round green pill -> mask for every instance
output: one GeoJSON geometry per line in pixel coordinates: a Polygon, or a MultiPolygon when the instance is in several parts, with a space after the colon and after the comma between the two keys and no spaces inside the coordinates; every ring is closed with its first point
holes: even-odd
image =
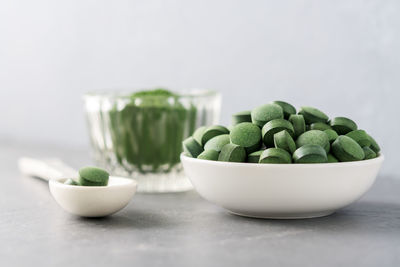
{"type": "Polygon", "coordinates": [[[244,148],[238,145],[232,144],[226,144],[222,149],[219,155],[218,160],[218,161],[235,162],[245,162],[246,160],[246,152],[244,148]]]}
{"type": "Polygon", "coordinates": [[[292,105],[286,102],[282,101],[274,101],[271,103],[279,105],[282,109],[283,110],[284,118],[287,119],[293,114],[296,114],[296,108],[292,105]]]}
{"type": "Polygon", "coordinates": [[[330,124],[333,130],[334,130],[340,135],[344,135],[352,131],[357,130],[357,124],[353,121],[350,119],[343,117],[334,117],[330,122],[330,124]]]}
{"type": "Polygon", "coordinates": [[[84,186],[104,186],[108,184],[109,177],[109,173],[106,171],[100,168],[89,166],[88,167],[84,167],[80,169],[79,170],[79,183],[84,186]]]}
{"type": "Polygon", "coordinates": [[[318,145],[324,148],[326,152],[327,153],[328,153],[330,149],[330,145],[328,137],[326,133],[322,131],[318,130],[312,130],[305,132],[301,135],[300,135],[296,141],[296,144],[298,148],[299,148],[305,145],[318,145]]]}
{"type": "Polygon", "coordinates": [[[204,133],[207,128],[207,126],[202,126],[198,128],[197,128],[193,134],[194,135],[192,135],[195,140],[200,144],[201,144],[201,140],[204,133]]]}
{"type": "Polygon", "coordinates": [[[292,123],[294,130],[294,137],[296,138],[306,131],[306,126],[305,121],[303,115],[292,115],[289,117],[289,121],[292,123]]]}
{"type": "Polygon", "coordinates": [[[306,124],[311,124],[317,122],[321,122],[326,123],[328,120],[329,119],[327,115],[318,109],[313,107],[306,106],[302,106],[304,107],[301,107],[298,113],[304,116],[304,117],[306,124]]]}
{"type": "Polygon", "coordinates": [[[329,142],[331,143],[335,141],[338,136],[338,135],[335,131],[331,129],[326,129],[328,130],[324,130],[324,132],[328,137],[329,142]]]}
{"type": "Polygon", "coordinates": [[[365,146],[364,148],[363,146],[363,150],[365,155],[364,159],[366,159],[364,160],[376,158],[377,154],[369,147],[365,146]]]}
{"type": "Polygon", "coordinates": [[[247,156],[247,162],[252,163],[258,163],[261,155],[262,154],[264,150],[260,150],[256,151],[252,153],[247,156]]]}
{"type": "Polygon", "coordinates": [[[317,122],[310,124],[310,130],[319,130],[323,131],[329,129],[331,129],[331,126],[325,123],[321,122],[317,122]]]}
{"type": "Polygon", "coordinates": [[[291,157],[291,155],[285,150],[278,148],[267,148],[269,149],[264,150],[261,155],[259,161],[259,163],[280,164],[287,164],[292,162],[291,157]]]}
{"type": "Polygon", "coordinates": [[[107,186],[108,182],[107,183],[105,182],[95,182],[85,179],[81,177],[79,177],[79,184],[83,186],[107,186]]]}
{"type": "Polygon", "coordinates": [[[224,134],[229,134],[229,130],[225,127],[220,125],[215,125],[208,127],[204,132],[201,138],[201,142],[200,144],[204,146],[210,139],[216,136],[224,134]]]}
{"type": "Polygon", "coordinates": [[[74,180],[70,178],[68,179],[63,183],[67,185],[72,185],[76,186],[80,184],[74,180]]]}
{"type": "Polygon", "coordinates": [[[208,160],[210,160],[217,161],[219,156],[219,152],[215,150],[211,149],[203,151],[197,158],[199,159],[208,160]]]}
{"type": "Polygon", "coordinates": [[[292,137],[286,130],[283,130],[273,135],[275,148],[280,148],[285,150],[289,152],[289,153],[293,153],[296,149],[296,145],[292,137]]]}
{"type": "Polygon", "coordinates": [[[370,139],[367,133],[363,130],[355,130],[350,132],[349,131],[346,135],[354,140],[362,147],[368,147],[372,144],[371,143],[370,139]]]}
{"type": "Polygon", "coordinates": [[[282,108],[279,105],[275,104],[264,104],[266,105],[262,105],[255,108],[251,111],[251,118],[253,123],[257,125],[261,128],[262,127],[268,122],[275,119],[283,119],[284,117],[282,108]]]}
{"type": "Polygon", "coordinates": [[[363,160],[365,156],[364,151],[360,145],[350,137],[344,135],[340,135],[332,144],[332,152],[335,157],[340,161],[344,162],[351,161],[356,161],[363,160]]]}
{"type": "Polygon", "coordinates": [[[327,156],[328,161],[326,162],[331,163],[339,162],[338,159],[331,154],[329,153],[327,156]]]}
{"type": "Polygon", "coordinates": [[[368,134],[371,143],[370,147],[375,153],[379,153],[380,151],[380,147],[376,141],[369,135],[368,134]]]}
{"type": "Polygon", "coordinates": [[[295,163],[325,163],[329,160],[328,159],[325,149],[321,146],[308,144],[300,147],[293,153],[293,159],[295,163]]]}
{"type": "Polygon", "coordinates": [[[293,126],[289,121],[282,119],[274,119],[265,124],[262,129],[262,134],[263,142],[266,146],[267,147],[273,147],[274,145],[274,134],[283,130],[286,130],[289,134],[293,136],[294,134],[294,130],[293,126]]]}
{"type": "Polygon", "coordinates": [[[219,135],[212,138],[204,145],[204,150],[214,150],[218,152],[220,152],[223,146],[229,143],[230,143],[230,139],[229,134],[221,134],[223,135],[219,135]]]}
{"type": "Polygon", "coordinates": [[[198,158],[197,157],[203,150],[202,146],[192,137],[189,137],[183,141],[183,149],[186,154],[194,158],[198,158]]]}
{"type": "Polygon", "coordinates": [[[230,136],[231,143],[244,147],[247,153],[249,154],[255,151],[259,150],[259,149],[261,145],[261,132],[260,128],[256,125],[252,123],[248,122],[244,122],[238,124],[233,127],[231,131],[229,136],[230,136]]]}
{"type": "Polygon", "coordinates": [[[244,122],[252,122],[251,117],[251,111],[241,111],[243,112],[239,112],[232,115],[232,125],[235,125],[244,122]]]}

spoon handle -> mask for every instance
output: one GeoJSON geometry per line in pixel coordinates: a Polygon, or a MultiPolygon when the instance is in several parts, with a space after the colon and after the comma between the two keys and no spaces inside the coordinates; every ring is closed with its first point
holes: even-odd
{"type": "Polygon", "coordinates": [[[23,157],[18,160],[18,166],[21,172],[25,175],[39,178],[47,181],[52,179],[65,178],[69,178],[77,177],[77,171],[72,168],[64,163],[59,159],[55,158],[42,160],[33,158],[23,157]]]}

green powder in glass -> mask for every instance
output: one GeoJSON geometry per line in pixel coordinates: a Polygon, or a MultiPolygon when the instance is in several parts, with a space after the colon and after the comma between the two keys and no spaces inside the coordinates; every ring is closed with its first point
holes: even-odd
{"type": "Polygon", "coordinates": [[[117,161],[131,171],[135,169],[142,173],[153,172],[168,172],[180,162],[179,156],[182,151],[182,141],[194,132],[196,125],[196,109],[192,104],[184,106],[180,101],[180,96],[174,93],[164,89],[155,89],[155,90],[135,92],[127,98],[127,103],[121,108],[117,103],[109,113],[110,123],[110,134],[113,144],[113,153],[115,154],[117,161]]]}

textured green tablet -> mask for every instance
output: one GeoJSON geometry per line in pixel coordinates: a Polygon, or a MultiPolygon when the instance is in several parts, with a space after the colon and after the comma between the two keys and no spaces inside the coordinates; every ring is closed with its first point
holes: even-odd
{"type": "Polygon", "coordinates": [[[198,159],[209,160],[217,161],[219,156],[219,152],[215,150],[209,149],[211,150],[206,150],[204,151],[197,157],[198,159]]]}
{"type": "Polygon", "coordinates": [[[326,123],[328,120],[329,119],[327,115],[318,109],[313,107],[306,106],[302,106],[304,107],[301,107],[298,113],[304,116],[304,117],[306,124],[311,124],[317,122],[321,122],[326,123]]]}
{"type": "Polygon", "coordinates": [[[264,104],[266,105],[262,105],[255,108],[251,111],[251,118],[253,123],[257,125],[261,128],[262,127],[268,122],[275,119],[283,119],[284,117],[282,108],[279,105],[275,104],[264,104]]]}
{"type": "Polygon", "coordinates": [[[109,177],[109,173],[106,171],[100,168],[89,166],[88,167],[84,167],[80,169],[79,170],[79,183],[83,186],[104,186],[108,184],[109,177]]]}
{"type": "Polygon", "coordinates": [[[292,115],[289,117],[289,121],[292,123],[294,130],[294,137],[296,138],[306,131],[306,126],[305,121],[303,115],[292,115]]]}
{"type": "Polygon", "coordinates": [[[338,135],[335,131],[331,129],[326,129],[328,130],[324,130],[324,132],[328,137],[329,142],[331,143],[335,141],[338,136],[338,135]]]}
{"type": "Polygon", "coordinates": [[[75,186],[80,184],[74,180],[70,178],[68,179],[64,182],[64,184],[69,185],[75,185],[75,186]]]}
{"type": "Polygon", "coordinates": [[[230,136],[231,143],[244,147],[247,153],[248,154],[249,154],[260,149],[261,143],[261,131],[259,127],[255,124],[248,122],[244,122],[238,124],[233,127],[231,131],[229,136],[230,136]]]}
{"type": "Polygon", "coordinates": [[[357,130],[357,125],[355,122],[348,118],[344,117],[334,117],[330,122],[330,124],[333,130],[334,130],[340,135],[344,135],[352,131],[357,130]]]}
{"type": "Polygon", "coordinates": [[[276,119],[270,121],[263,126],[262,130],[262,134],[263,142],[266,146],[267,147],[273,147],[274,145],[274,140],[273,138],[274,134],[283,130],[286,130],[289,134],[293,136],[294,134],[294,130],[293,126],[289,121],[282,119],[276,119]]]}
{"type": "Polygon", "coordinates": [[[232,115],[232,125],[235,125],[244,122],[252,122],[251,117],[251,111],[241,111],[243,112],[239,112],[232,115]]]}
{"type": "Polygon", "coordinates": [[[287,119],[293,114],[296,114],[296,108],[292,105],[286,102],[282,101],[274,101],[271,103],[279,105],[282,109],[283,110],[284,118],[287,119]]]}
{"type": "Polygon", "coordinates": [[[332,163],[339,162],[337,158],[335,157],[330,153],[327,155],[328,163],[332,163]]]}
{"type": "Polygon", "coordinates": [[[107,186],[108,182],[107,183],[105,182],[95,182],[88,180],[85,179],[81,177],[79,177],[79,184],[82,186],[107,186]]]}
{"type": "Polygon", "coordinates": [[[332,152],[335,157],[340,161],[342,162],[363,160],[365,156],[364,151],[358,143],[351,138],[347,136],[343,135],[340,135],[332,144],[332,152]]]}
{"type": "Polygon", "coordinates": [[[296,145],[298,148],[303,146],[306,145],[318,145],[324,148],[326,152],[327,153],[328,153],[330,149],[330,145],[328,137],[326,133],[322,131],[318,130],[310,130],[300,135],[296,141],[296,145]]]}
{"type": "Polygon", "coordinates": [[[225,134],[229,134],[229,130],[225,127],[220,125],[212,125],[214,126],[207,127],[203,134],[201,138],[201,143],[199,143],[203,146],[212,138],[219,135],[225,134]]]}
{"type": "Polygon", "coordinates": [[[96,167],[88,166],[80,169],[79,170],[79,176],[87,180],[94,182],[103,182],[108,181],[109,177],[109,173],[103,169],[96,167]]]}
{"type": "Polygon", "coordinates": [[[261,155],[262,154],[264,150],[260,150],[256,151],[252,153],[247,156],[247,162],[252,163],[258,163],[261,155]]]}
{"type": "Polygon", "coordinates": [[[310,130],[319,130],[323,131],[329,129],[331,129],[331,126],[326,123],[320,122],[317,122],[310,124],[310,130]]]}
{"type": "Polygon", "coordinates": [[[218,152],[220,152],[223,146],[229,143],[230,143],[230,139],[229,134],[221,134],[223,135],[219,135],[212,138],[204,145],[204,150],[214,150],[218,152]]]}
{"type": "Polygon", "coordinates": [[[192,137],[189,137],[183,141],[183,149],[186,154],[194,158],[198,158],[197,157],[203,150],[202,146],[192,137]]]}
{"type": "Polygon", "coordinates": [[[244,148],[238,145],[232,144],[226,144],[222,149],[219,155],[218,160],[218,161],[235,162],[245,162],[246,160],[246,152],[244,148]]]}
{"type": "Polygon", "coordinates": [[[363,150],[365,155],[364,160],[376,158],[377,156],[377,154],[369,147],[363,147],[363,150]]]}
{"type": "Polygon", "coordinates": [[[269,148],[265,150],[264,150],[260,157],[259,162],[260,163],[279,164],[288,164],[292,162],[291,155],[285,150],[278,148],[269,148]]]}
{"type": "Polygon", "coordinates": [[[376,156],[375,150],[374,152],[370,147],[367,146],[363,147],[365,157],[364,155],[364,159],[371,159],[376,158],[377,154],[376,156]]]}
{"type": "Polygon", "coordinates": [[[298,148],[293,154],[293,159],[295,163],[324,163],[328,162],[328,158],[325,150],[322,146],[316,145],[312,145],[308,144],[298,148]]]}
{"type": "Polygon", "coordinates": [[[207,126],[202,126],[198,128],[197,128],[193,134],[194,135],[192,135],[195,140],[200,144],[201,144],[201,140],[204,133],[207,128],[207,126]]]}
{"type": "Polygon", "coordinates": [[[363,130],[355,130],[353,131],[349,132],[345,135],[355,140],[361,147],[368,147],[371,145],[371,141],[367,133],[363,130]]]}
{"type": "Polygon", "coordinates": [[[291,135],[285,130],[284,130],[274,134],[274,142],[275,148],[280,148],[285,150],[292,154],[296,149],[296,145],[291,135]]]}
{"type": "Polygon", "coordinates": [[[368,134],[371,143],[370,147],[375,153],[379,153],[380,151],[380,147],[376,141],[369,135],[368,134]]]}

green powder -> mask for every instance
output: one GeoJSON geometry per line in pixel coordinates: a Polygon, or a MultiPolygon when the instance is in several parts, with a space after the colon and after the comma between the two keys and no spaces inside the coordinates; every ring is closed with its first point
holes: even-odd
{"type": "Polygon", "coordinates": [[[182,140],[189,136],[194,132],[196,125],[196,108],[191,104],[184,106],[180,101],[179,95],[164,89],[155,89],[155,90],[135,92],[127,98],[127,102],[122,108],[117,104],[109,111],[110,125],[110,134],[113,145],[113,151],[118,162],[130,171],[137,170],[142,173],[155,172],[168,172],[180,162],[179,156],[182,150],[182,140]]]}

